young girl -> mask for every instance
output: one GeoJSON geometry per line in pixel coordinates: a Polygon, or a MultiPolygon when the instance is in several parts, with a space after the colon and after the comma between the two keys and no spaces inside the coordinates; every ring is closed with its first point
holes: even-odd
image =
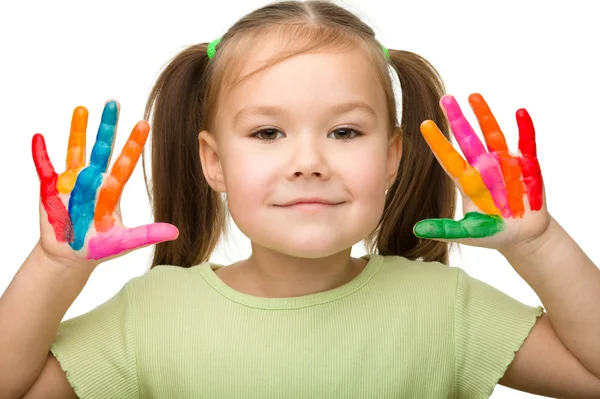
{"type": "Polygon", "coordinates": [[[240,19],[221,39],[188,47],[174,58],[159,77],[147,103],[146,120],[152,118],[152,186],[155,224],[129,229],[122,225],[118,199],[141,154],[151,126],[138,122],[112,168],[108,171],[120,106],[114,101],[107,102],[89,164],[85,166],[86,108],[74,110],[65,172],[57,176],[48,158],[42,135],[33,136],[32,151],[40,181],[40,239],[0,300],[0,397],[166,398],[488,398],[497,383],[540,395],[568,397],[600,397],[600,271],[546,210],[541,172],[537,160],[533,125],[525,109],[517,111],[520,156],[513,156],[484,98],[476,93],[469,98],[485,137],[487,151],[429,63],[412,52],[386,49],[359,18],[330,2],[275,2],[240,19]],[[497,249],[539,296],[547,311],[525,305],[448,264],[448,241],[497,249]],[[59,323],[98,264],[151,244],[157,244],[151,271],[128,282],[116,296],[84,315],[59,323]],[[225,208],[252,243],[252,256],[227,267],[207,262],[226,226],[225,208]],[[398,120],[389,67],[398,75],[402,91],[402,120],[398,120]],[[453,222],[455,185],[463,193],[464,220],[453,222]],[[363,239],[369,244],[369,254],[359,258],[350,257],[351,247],[363,239]],[[449,144],[449,124],[466,160],[449,144]]]}

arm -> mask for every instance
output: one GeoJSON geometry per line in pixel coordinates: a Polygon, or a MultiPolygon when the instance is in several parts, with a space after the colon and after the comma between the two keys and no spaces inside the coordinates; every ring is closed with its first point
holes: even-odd
{"type": "MultiPolygon", "coordinates": [[[[84,287],[91,273],[63,266],[44,255],[38,243],[23,264],[0,299],[0,366],[0,397],[5,398],[22,397],[34,383],[44,368],[50,355],[49,350],[59,325],[66,312],[84,287]]],[[[60,377],[60,373],[52,373],[56,378],[60,377]]],[[[62,378],[67,379],[62,372],[62,378]]]]}
{"type": "Polygon", "coordinates": [[[47,358],[45,365],[40,375],[29,390],[21,399],[79,399],[67,379],[65,374],[56,358],[50,353],[47,358]]]}
{"type": "MultiPolygon", "coordinates": [[[[60,340],[59,325],[67,310],[82,290],[94,269],[102,262],[121,256],[136,249],[177,238],[178,231],[175,226],[165,223],[154,223],[130,229],[122,225],[118,204],[122,191],[137,163],[150,131],[148,123],[142,120],[136,124],[109,174],[106,173],[113,147],[119,113],[119,105],[114,99],[105,103],[99,130],[91,153],[89,165],[85,168],[85,149],[88,112],[84,106],[76,107],[73,112],[65,173],[57,174],[48,155],[43,135],[37,132],[32,139],[32,155],[40,183],[40,239],[0,299],[0,397],[21,397],[35,384],[32,390],[46,398],[50,392],[43,389],[57,387],[51,394],[55,396],[73,395],[65,386],[66,376],[60,371],[56,360],[48,353],[56,339],[60,340]]],[[[84,318],[68,324],[81,326],[70,333],[73,343],[65,345],[78,351],[77,344],[84,348],[91,331],[97,331],[96,325],[84,318]]],[[[96,310],[100,313],[114,309],[121,310],[119,296],[115,296],[115,300],[96,310]]],[[[134,377],[115,368],[122,384],[135,384],[134,377]]]]}
{"type": "Polygon", "coordinates": [[[591,261],[577,244],[552,217],[549,226],[539,238],[502,253],[521,277],[529,284],[539,297],[548,313],[553,329],[566,348],[596,377],[600,379],[600,310],[600,269],[591,261]]]}
{"type": "Polygon", "coordinates": [[[514,389],[538,395],[556,398],[600,398],[600,381],[588,370],[579,361],[565,346],[555,332],[548,314],[544,313],[537,321],[520,349],[516,353],[515,357],[498,383],[514,389]]]}
{"type": "Polygon", "coordinates": [[[525,109],[520,109],[515,113],[519,132],[519,156],[510,153],[504,136],[488,105],[480,94],[474,93],[469,96],[469,102],[476,115],[489,151],[485,149],[452,96],[444,96],[441,100],[454,134],[468,162],[456,151],[433,121],[425,121],[421,126],[421,132],[445,170],[457,183],[463,194],[464,220],[429,219],[419,222],[415,227],[415,234],[424,238],[451,240],[468,245],[497,249],[503,254],[517,272],[537,293],[548,313],[537,320],[536,325],[516,355],[501,381],[505,385],[540,394],[551,392],[580,397],[598,397],[598,383],[600,375],[600,313],[597,309],[600,304],[600,271],[547,211],[541,170],[537,157],[535,130],[531,118],[525,109]]]}

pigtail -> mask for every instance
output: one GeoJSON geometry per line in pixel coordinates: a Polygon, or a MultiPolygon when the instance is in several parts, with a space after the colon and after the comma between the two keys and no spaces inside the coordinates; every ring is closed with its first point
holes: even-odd
{"type": "Polygon", "coordinates": [[[439,164],[420,132],[420,124],[427,119],[433,120],[440,128],[446,137],[449,138],[449,126],[438,101],[445,93],[445,88],[440,76],[432,65],[422,57],[409,51],[389,50],[390,62],[399,79],[402,95],[402,117],[401,121],[402,139],[402,156],[399,166],[397,178],[387,193],[384,210],[375,240],[370,241],[371,248],[376,245],[380,255],[399,255],[413,260],[436,261],[448,264],[448,243],[417,238],[413,232],[413,227],[418,221],[428,218],[453,218],[456,207],[456,187],[439,164]]]}
{"type": "Polygon", "coordinates": [[[204,177],[199,156],[198,134],[202,129],[206,82],[206,71],[209,60],[207,54],[207,42],[185,48],[173,58],[161,73],[153,87],[147,101],[144,118],[150,121],[152,131],[151,150],[152,186],[149,190],[144,161],[144,176],[156,222],[167,222],[175,225],[179,230],[179,237],[175,240],[161,243],[156,246],[151,267],[158,265],[173,265],[189,267],[207,260],[216,246],[222,232],[227,230],[224,205],[220,194],[211,188],[204,177]]]}

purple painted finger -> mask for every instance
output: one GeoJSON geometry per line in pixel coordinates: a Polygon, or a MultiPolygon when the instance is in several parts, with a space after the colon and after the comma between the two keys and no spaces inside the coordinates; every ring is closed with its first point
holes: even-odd
{"type": "Polygon", "coordinates": [[[173,225],[166,223],[154,223],[129,229],[116,226],[104,233],[100,233],[89,241],[87,259],[100,259],[119,254],[126,251],[153,244],[175,239],[178,235],[178,229],[173,225]]]}
{"type": "Polygon", "coordinates": [[[496,206],[500,211],[503,217],[511,217],[512,215],[508,202],[507,193],[501,168],[497,158],[493,155],[489,154],[471,126],[463,114],[457,102],[453,96],[449,95],[444,95],[441,100],[441,104],[450,123],[452,131],[468,163],[479,171],[486,186],[490,192],[496,206]]]}

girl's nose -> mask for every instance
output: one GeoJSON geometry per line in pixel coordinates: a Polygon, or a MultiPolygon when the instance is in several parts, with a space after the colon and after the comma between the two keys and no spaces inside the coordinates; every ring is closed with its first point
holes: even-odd
{"type": "Polygon", "coordinates": [[[317,135],[311,135],[311,137],[301,136],[293,143],[291,167],[291,170],[295,178],[302,176],[313,176],[322,177],[328,174],[328,169],[325,151],[323,143],[319,142],[319,138],[315,137],[317,135]]]}

